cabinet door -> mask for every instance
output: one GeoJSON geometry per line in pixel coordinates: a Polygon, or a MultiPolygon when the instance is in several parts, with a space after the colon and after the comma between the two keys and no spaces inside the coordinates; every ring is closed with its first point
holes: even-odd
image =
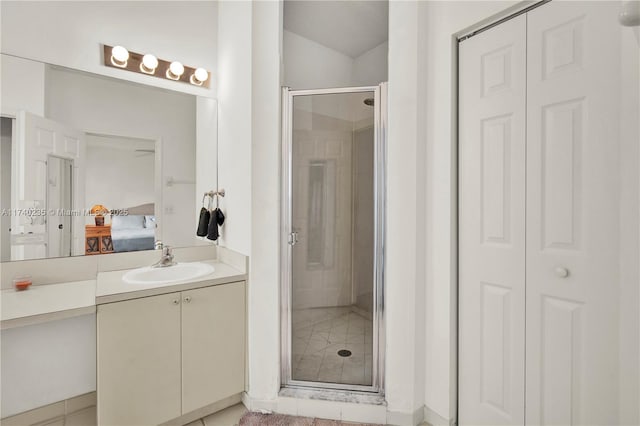
{"type": "Polygon", "coordinates": [[[245,282],[232,283],[182,292],[182,334],[183,414],[241,392],[245,389],[245,333],[246,327],[245,282]]]}
{"type": "Polygon", "coordinates": [[[98,362],[97,369],[98,421],[99,425],[156,425],[181,415],[180,374],[180,293],[173,293],[98,306],[97,316],[98,362]]]}

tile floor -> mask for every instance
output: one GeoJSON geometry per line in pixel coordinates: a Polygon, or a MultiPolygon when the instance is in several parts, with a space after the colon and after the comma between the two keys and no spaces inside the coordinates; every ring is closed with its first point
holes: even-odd
{"type": "Polygon", "coordinates": [[[316,308],[293,310],[292,315],[292,375],[294,380],[314,381],[347,384],[372,385],[372,321],[365,316],[359,309],[351,306],[344,307],[316,308]],[[338,351],[343,349],[351,351],[351,356],[345,357],[338,356],[338,351]]]}
{"type": "Polygon", "coordinates": [[[242,403],[232,406],[186,425],[187,426],[237,426],[242,416],[248,411],[242,403]]]}

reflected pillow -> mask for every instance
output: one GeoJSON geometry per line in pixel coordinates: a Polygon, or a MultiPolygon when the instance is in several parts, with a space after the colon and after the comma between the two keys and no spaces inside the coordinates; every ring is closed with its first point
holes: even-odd
{"type": "Polygon", "coordinates": [[[145,215],[144,218],[144,227],[147,228],[156,228],[156,220],[155,216],[151,215],[145,215]]]}
{"type": "Polygon", "coordinates": [[[115,229],[139,229],[144,228],[144,222],[145,216],[139,215],[130,215],[126,216],[112,216],[111,227],[115,229]]]}

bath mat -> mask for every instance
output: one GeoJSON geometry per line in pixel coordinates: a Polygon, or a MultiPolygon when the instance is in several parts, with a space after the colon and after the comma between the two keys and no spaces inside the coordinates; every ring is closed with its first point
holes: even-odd
{"type": "Polygon", "coordinates": [[[248,412],[240,419],[239,426],[351,426],[355,425],[362,426],[383,426],[381,425],[355,423],[315,418],[277,414],[264,414],[252,412],[248,412]]]}

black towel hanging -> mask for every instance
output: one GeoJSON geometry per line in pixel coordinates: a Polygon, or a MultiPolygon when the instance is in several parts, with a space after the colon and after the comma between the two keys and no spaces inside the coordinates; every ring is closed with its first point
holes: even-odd
{"type": "Polygon", "coordinates": [[[197,236],[202,237],[207,236],[210,219],[211,215],[210,211],[206,207],[202,207],[200,211],[200,215],[197,230],[197,236]]]}
{"type": "Polygon", "coordinates": [[[217,207],[211,214],[209,222],[208,229],[207,238],[214,241],[219,238],[219,231],[218,227],[224,223],[225,217],[221,210],[217,207]]]}
{"type": "Polygon", "coordinates": [[[216,217],[216,221],[218,225],[218,226],[222,226],[224,224],[225,218],[225,217],[221,209],[217,208],[215,209],[216,217]]]}
{"type": "Polygon", "coordinates": [[[210,208],[211,202],[211,197],[206,193],[202,201],[202,207],[200,213],[197,230],[197,236],[202,237],[207,236],[208,232],[208,227],[211,216],[210,208]],[[209,196],[209,202],[207,207],[205,207],[205,199],[209,196]]]}

